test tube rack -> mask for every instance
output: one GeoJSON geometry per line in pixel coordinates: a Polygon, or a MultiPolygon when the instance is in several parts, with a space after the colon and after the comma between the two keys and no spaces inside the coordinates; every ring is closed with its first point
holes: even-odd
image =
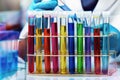
{"type": "Polygon", "coordinates": [[[79,76],[82,75],[90,76],[91,75],[110,75],[111,72],[110,67],[110,59],[112,55],[115,55],[116,51],[112,50],[110,50],[110,46],[109,39],[111,36],[115,36],[116,34],[109,33],[109,17],[106,12],[99,13],[83,12],[74,12],[68,11],[62,12],[48,11],[42,12],[36,11],[38,12],[29,12],[28,27],[28,44],[27,61],[26,65],[27,69],[27,75],[51,75],[49,76],[56,75],[64,75],[69,76],[72,74],[79,76]]]}

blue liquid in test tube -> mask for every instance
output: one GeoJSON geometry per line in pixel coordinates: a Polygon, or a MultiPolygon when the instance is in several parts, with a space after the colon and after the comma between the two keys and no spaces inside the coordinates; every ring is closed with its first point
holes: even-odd
{"type": "Polygon", "coordinates": [[[86,17],[85,15],[84,28],[85,26],[85,37],[86,35],[85,40],[85,73],[91,73],[91,15],[89,12],[86,17]]]}
{"type": "MultiPolygon", "coordinates": [[[[90,57],[89,55],[91,55],[91,39],[90,37],[86,37],[85,40],[85,55],[88,55],[88,56],[85,56],[85,69],[86,73],[91,73],[91,56],[90,57]]],[[[91,28],[89,27],[85,27],[85,34],[86,36],[90,36],[91,32],[91,28]]]]}
{"type": "Polygon", "coordinates": [[[102,59],[102,74],[107,74],[108,72],[108,57],[109,59],[108,52],[108,37],[109,27],[109,23],[104,23],[103,28],[103,33],[104,37],[103,35],[103,41],[102,46],[103,44],[102,52],[102,56],[103,54],[102,59]]]}
{"type": "MultiPolygon", "coordinates": [[[[74,43],[74,22],[72,21],[73,22],[68,22],[68,36],[72,36],[70,37],[68,37],[68,49],[70,57],[69,58],[69,72],[72,74],[76,73],[75,72],[75,61],[74,54],[75,50],[74,43]]],[[[71,19],[71,18],[70,17],[70,19],[71,19]]]]}

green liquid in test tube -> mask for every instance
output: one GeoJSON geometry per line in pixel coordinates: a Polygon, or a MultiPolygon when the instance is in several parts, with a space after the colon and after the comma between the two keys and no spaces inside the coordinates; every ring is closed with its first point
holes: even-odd
{"type": "Polygon", "coordinates": [[[77,40],[77,56],[78,54],[77,59],[77,72],[79,73],[83,73],[83,36],[82,38],[83,34],[83,24],[81,23],[77,23],[77,37],[78,35],[77,40]],[[81,56],[80,57],[80,55],[81,55],[81,56]]]}

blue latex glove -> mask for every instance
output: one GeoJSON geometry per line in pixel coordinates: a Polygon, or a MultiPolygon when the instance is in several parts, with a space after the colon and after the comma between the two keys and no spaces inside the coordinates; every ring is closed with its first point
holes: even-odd
{"type": "MultiPolygon", "coordinates": [[[[110,50],[116,50],[117,51],[116,58],[119,54],[120,56],[120,43],[119,45],[120,37],[120,31],[117,30],[114,26],[110,25],[110,33],[116,33],[118,35],[114,36],[111,36],[110,39],[110,50]]],[[[113,58],[115,56],[114,54],[113,58]]]]}
{"type": "MultiPolygon", "coordinates": [[[[116,52],[116,54],[113,54],[112,57],[114,57],[114,58],[120,55],[120,43],[119,45],[120,37],[120,31],[118,31],[115,27],[110,24],[109,25],[109,33],[112,34],[110,33],[115,34],[110,36],[109,37],[109,47],[110,45],[109,50],[115,50],[116,52]]],[[[101,24],[100,27],[100,31],[103,31],[103,25],[104,25],[106,24],[101,24]]],[[[93,27],[91,30],[92,34],[93,32],[93,27]]],[[[102,40],[103,40],[101,37],[101,43],[102,45],[102,40]]],[[[92,42],[94,40],[92,37],[92,42]]],[[[101,50],[102,48],[103,44],[102,46],[101,44],[101,50]]],[[[91,47],[94,49],[94,46],[91,47]]],[[[93,45],[93,42],[92,43],[93,45]]]]}
{"type": "Polygon", "coordinates": [[[52,10],[57,6],[58,2],[57,0],[33,0],[29,8],[29,10],[52,10]]]}
{"type": "MultiPolygon", "coordinates": [[[[109,47],[110,45],[109,50],[114,50],[118,53],[112,55],[113,58],[114,56],[114,58],[118,56],[119,54],[120,56],[120,43],[119,45],[120,37],[120,31],[118,31],[115,27],[110,24],[109,25],[109,33],[115,34],[109,37],[109,47]]],[[[99,25],[101,26],[100,29],[102,32],[103,30],[103,26],[105,24],[99,25]]],[[[101,37],[101,42],[102,42],[102,38],[101,37]]],[[[93,30],[92,31],[93,33],[93,30]]],[[[101,46],[102,48],[102,45],[101,46]]],[[[101,44],[102,44],[102,43],[101,43],[101,44]]]]}

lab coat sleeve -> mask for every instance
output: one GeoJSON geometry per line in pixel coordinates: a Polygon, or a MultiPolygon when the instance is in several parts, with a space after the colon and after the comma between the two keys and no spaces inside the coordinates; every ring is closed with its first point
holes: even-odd
{"type": "Polygon", "coordinates": [[[115,7],[113,7],[113,10],[110,11],[111,12],[111,15],[110,15],[110,24],[115,27],[120,32],[120,5],[119,5],[120,4],[120,1],[118,0],[118,2],[117,2],[115,7]],[[115,8],[115,9],[114,9],[115,8]],[[112,12],[111,12],[112,11],[112,12]]]}
{"type": "Polygon", "coordinates": [[[23,39],[27,38],[28,30],[28,23],[26,21],[26,23],[20,34],[19,39],[23,39]]]}
{"type": "Polygon", "coordinates": [[[120,31],[120,7],[119,3],[120,5],[120,0],[108,0],[110,1],[106,0],[99,0],[94,10],[94,12],[99,11],[99,12],[108,11],[110,14],[110,24],[116,28],[116,29],[120,31]]]}
{"type": "Polygon", "coordinates": [[[118,30],[119,30],[120,33],[120,13],[119,15],[115,15],[111,16],[111,19],[110,24],[116,28],[118,30]]]}

